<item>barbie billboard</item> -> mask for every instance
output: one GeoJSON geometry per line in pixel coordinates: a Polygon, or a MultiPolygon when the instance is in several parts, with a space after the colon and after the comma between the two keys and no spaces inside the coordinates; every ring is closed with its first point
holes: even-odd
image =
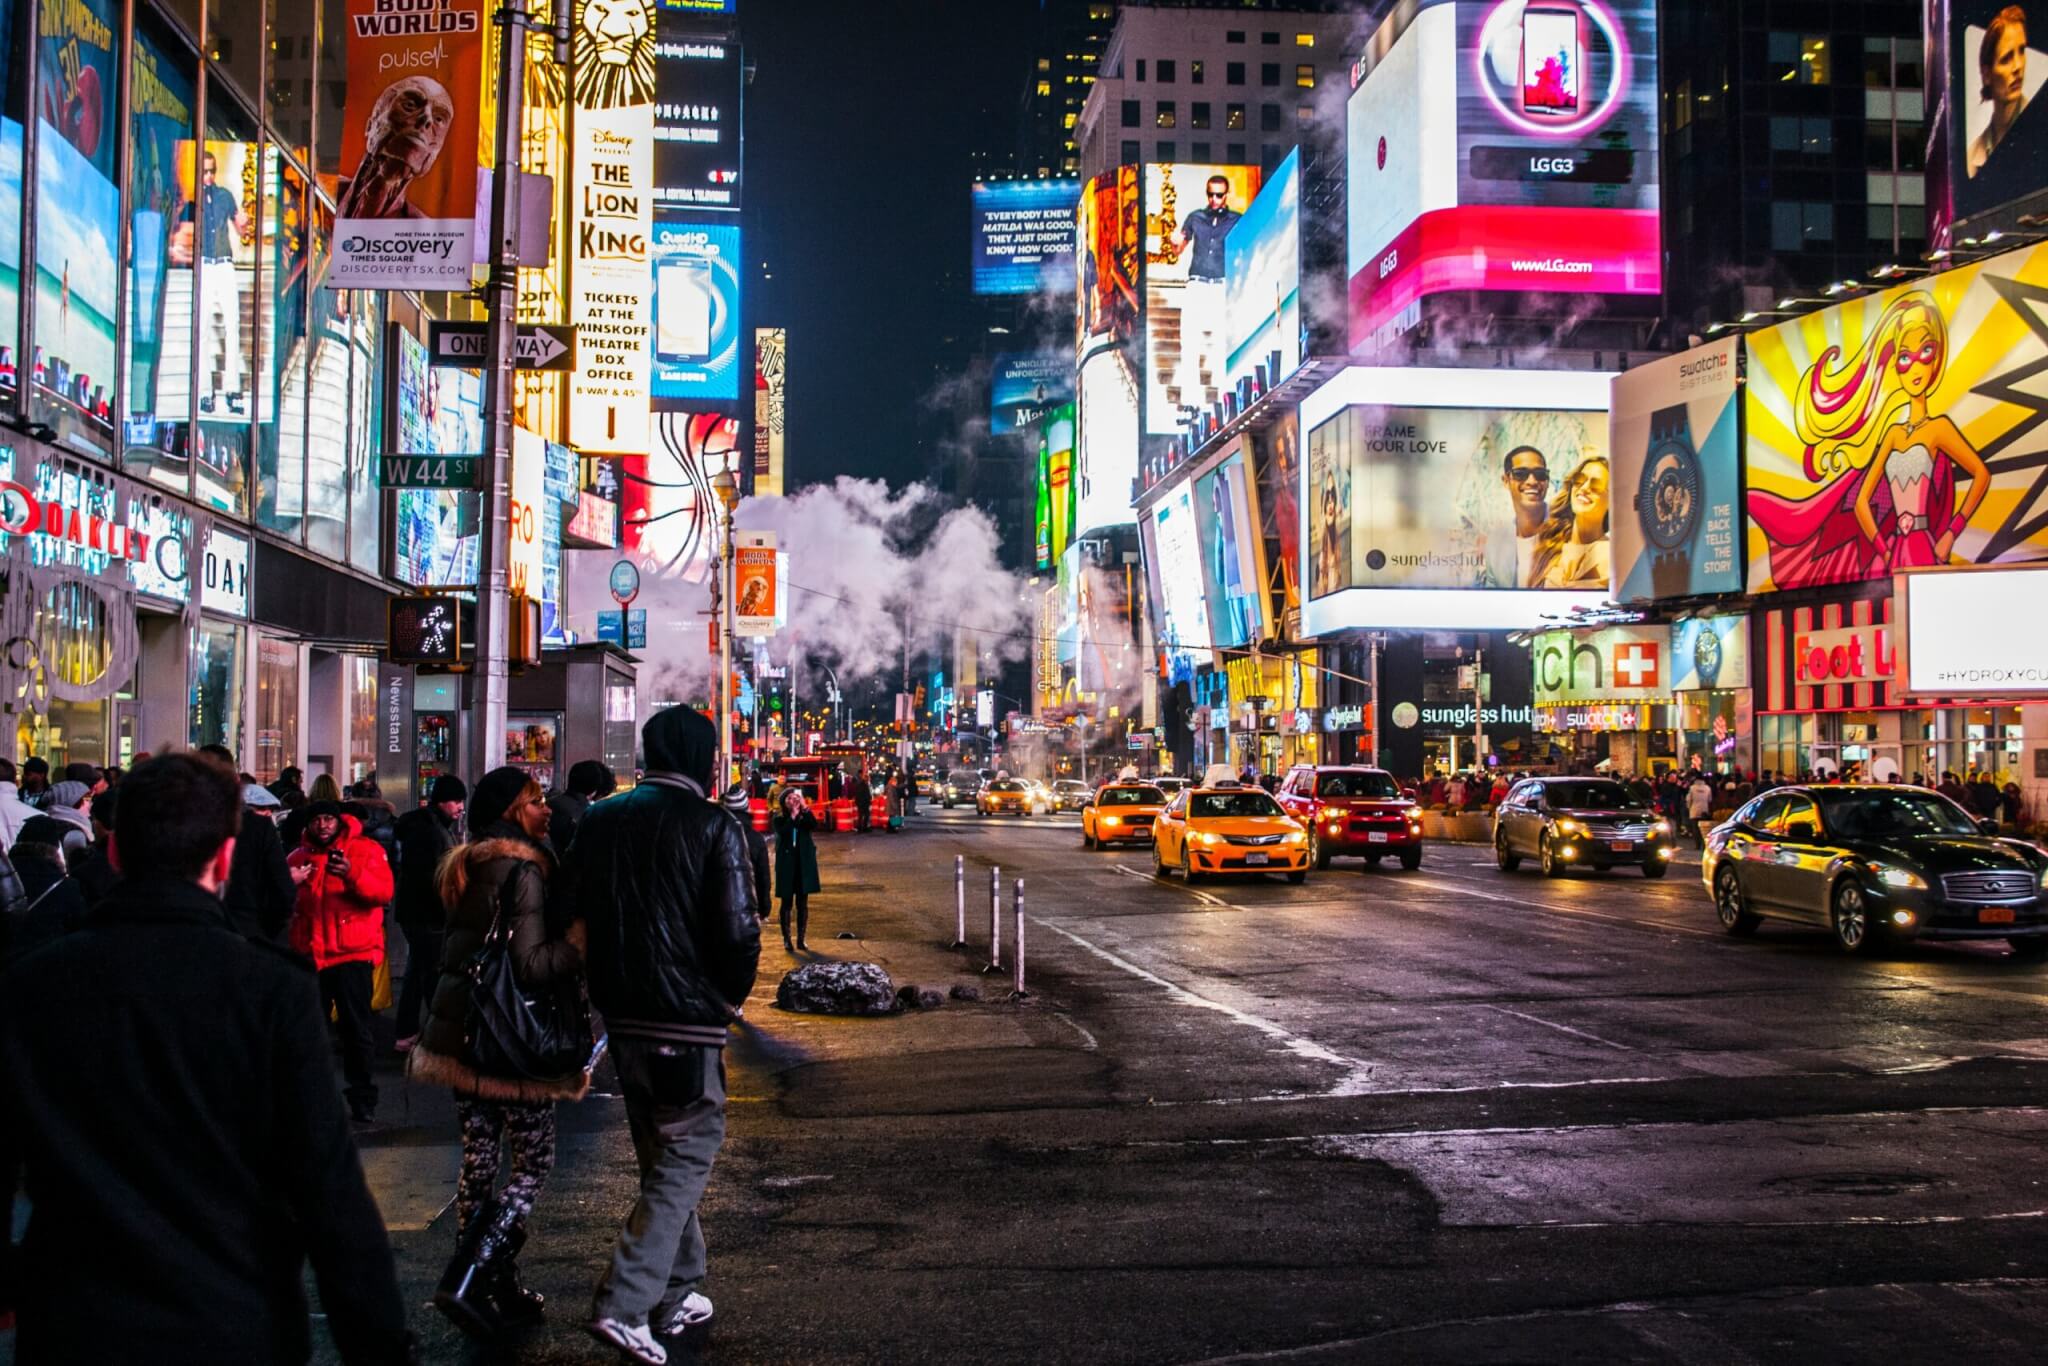
{"type": "Polygon", "coordinates": [[[1944,273],[1753,334],[1747,340],[1746,428],[1749,586],[1758,592],[1858,582],[1927,566],[2048,558],[2048,433],[2042,430],[2048,411],[2027,379],[2048,364],[2048,324],[2039,307],[2048,278],[2048,252],[2035,248],[1944,273]]]}

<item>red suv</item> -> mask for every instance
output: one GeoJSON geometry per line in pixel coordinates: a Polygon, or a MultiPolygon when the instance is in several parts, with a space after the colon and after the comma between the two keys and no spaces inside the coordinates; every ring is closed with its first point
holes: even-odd
{"type": "Polygon", "coordinates": [[[1421,809],[1388,772],[1368,767],[1299,765],[1290,770],[1276,794],[1283,807],[1309,831],[1311,857],[1316,868],[1327,868],[1335,855],[1362,855],[1369,864],[1378,864],[1383,856],[1398,856],[1404,870],[1419,868],[1422,854],[1421,809]]]}

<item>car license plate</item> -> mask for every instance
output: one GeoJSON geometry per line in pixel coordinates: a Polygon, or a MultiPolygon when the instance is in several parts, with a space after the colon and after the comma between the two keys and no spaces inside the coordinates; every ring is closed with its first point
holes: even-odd
{"type": "Polygon", "coordinates": [[[1245,866],[1264,866],[1268,864],[1271,856],[1262,852],[1248,853],[1245,857],[1245,866]]]}
{"type": "Polygon", "coordinates": [[[1368,843],[1377,844],[1384,844],[1389,842],[1389,834],[1385,832],[1370,832],[1367,837],[1368,843]]]}
{"type": "Polygon", "coordinates": [[[1634,843],[1626,840],[1609,841],[1609,847],[1611,851],[1621,853],[1631,852],[1634,843]]]}
{"type": "Polygon", "coordinates": [[[1980,909],[1978,913],[1978,921],[1982,924],[2010,924],[2015,922],[2015,909],[2009,908],[1988,908],[1980,909]]]}

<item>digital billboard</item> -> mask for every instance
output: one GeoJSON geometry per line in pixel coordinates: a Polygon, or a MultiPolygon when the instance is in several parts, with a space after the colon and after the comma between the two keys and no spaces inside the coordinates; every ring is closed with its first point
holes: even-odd
{"type": "Polygon", "coordinates": [[[1435,293],[1470,290],[1653,295],[1661,290],[1655,0],[1505,0],[1492,4],[1426,2],[1397,9],[1377,31],[1354,71],[1355,89],[1347,112],[1351,344],[1355,352],[1375,349],[1418,319],[1420,299],[1435,293]]]}
{"type": "Polygon", "coordinates": [[[2048,288],[2048,248],[2032,247],[1941,273],[1755,332],[1746,337],[1745,432],[1748,589],[1753,593],[1864,581],[1926,566],[2048,559],[2048,510],[2040,501],[2048,444],[2031,378],[2048,366],[2048,321],[2037,302],[2048,288]]]}
{"type": "Polygon", "coordinates": [[[1211,634],[1202,587],[1200,538],[1195,522],[1191,487],[1184,482],[1149,510],[1145,524],[1147,563],[1153,567],[1153,588],[1159,609],[1154,636],[1167,663],[1168,682],[1177,683],[1192,677],[1198,657],[1206,662],[1212,651],[1211,634]]]}
{"type": "Polygon", "coordinates": [[[1240,379],[1255,378],[1259,365],[1278,358],[1267,374],[1269,387],[1292,373],[1302,361],[1300,187],[1300,152],[1291,151],[1267,180],[1250,207],[1225,240],[1227,335],[1225,387],[1234,388],[1240,379]]]}
{"type": "Polygon", "coordinates": [[[1606,410],[1610,377],[1603,373],[1353,367],[1319,388],[1303,402],[1302,537],[1305,635],[1349,627],[1503,629],[1541,625],[1544,617],[1606,602],[1611,571],[1610,480],[1606,410]]]}
{"type": "Polygon", "coordinates": [[[1740,341],[1733,337],[1633,368],[1614,377],[1609,425],[1614,493],[1614,584],[1618,601],[1633,603],[1713,593],[1740,593],[1744,565],[1740,553],[1740,341]]]}
{"type": "Polygon", "coordinates": [[[1227,388],[1228,315],[1226,286],[1227,244],[1261,186],[1261,173],[1256,166],[1148,164],[1143,173],[1144,431],[1151,435],[1172,435],[1182,429],[1185,408],[1206,410],[1227,388]]]}
{"type": "MultiPolygon", "coordinates": [[[[394,455],[475,455],[484,450],[483,389],[480,372],[428,365],[428,351],[408,327],[390,325],[394,423],[390,429],[394,455]]],[[[475,584],[478,574],[480,503],[476,492],[449,490],[397,490],[394,497],[393,577],[416,587],[475,584]]]]}
{"type": "Polygon", "coordinates": [[[1214,644],[1223,647],[1241,647],[1258,641],[1264,636],[1265,598],[1258,516],[1246,463],[1241,448],[1194,481],[1193,501],[1200,554],[1206,615],[1214,644]]]}
{"type": "Polygon", "coordinates": [[[1139,393],[1123,350],[1113,347],[1089,356],[1080,367],[1078,476],[1074,530],[1077,535],[1102,527],[1132,523],[1133,485],[1139,471],[1139,393]]]}
{"type": "Polygon", "coordinates": [[[2028,7],[2003,0],[1948,0],[1946,38],[1948,180],[1955,218],[1962,221],[2048,187],[2048,107],[2041,107],[2037,98],[2048,79],[2048,6],[2032,7],[2044,21],[2042,30],[2030,32],[2028,7]],[[2043,37],[2044,48],[2032,47],[2032,37],[2043,37]]]}
{"type": "Polygon", "coordinates": [[[1036,431],[1047,414],[1054,408],[1073,399],[1075,368],[1071,359],[1062,355],[1003,353],[994,358],[991,375],[991,434],[998,436],[1036,431]]]}
{"type": "MultiPolygon", "coordinates": [[[[1300,513],[1300,438],[1299,409],[1289,408],[1274,424],[1250,437],[1264,453],[1257,490],[1263,515],[1270,516],[1279,554],[1277,582],[1285,609],[1292,612],[1300,607],[1299,583],[1301,518],[1300,513]]],[[[1275,583],[1274,567],[1268,567],[1267,583],[1275,583]]]]}
{"type": "Polygon", "coordinates": [[[654,338],[651,394],[658,409],[686,409],[739,399],[742,359],[740,316],[742,267],[740,230],[736,222],[686,219],[664,212],[657,216],[650,252],[654,282],[654,338]]]}
{"type": "Polygon", "coordinates": [[[656,74],[657,94],[654,129],[654,197],[657,205],[734,212],[741,208],[741,142],[744,72],[740,45],[729,38],[688,33],[691,11],[678,11],[665,0],[657,20],[656,74]]]}
{"type": "Polygon", "coordinates": [[[787,334],[784,328],[757,328],[756,332],[753,496],[780,496],[785,492],[787,334]]]}
{"type": "Polygon", "coordinates": [[[1122,166],[1087,181],[1075,210],[1077,358],[1107,344],[1128,341],[1136,337],[1140,311],[1139,282],[1144,239],[1140,229],[1140,172],[1138,166],[1122,166]]]}
{"type": "Polygon", "coordinates": [[[1064,293],[1074,281],[1075,208],[1082,186],[1076,179],[975,182],[972,188],[973,237],[971,267],[973,292],[980,295],[1032,294],[1047,291],[1064,293]]]}
{"type": "Polygon", "coordinates": [[[1071,401],[1048,411],[1040,425],[1039,467],[1039,520],[1037,528],[1038,568],[1049,568],[1058,563],[1075,535],[1076,462],[1075,457],[1075,411],[1071,401]]]}

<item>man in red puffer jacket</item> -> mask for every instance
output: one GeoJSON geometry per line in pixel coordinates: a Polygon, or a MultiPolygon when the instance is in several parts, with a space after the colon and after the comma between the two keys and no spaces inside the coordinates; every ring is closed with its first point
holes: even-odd
{"type": "Polygon", "coordinates": [[[299,890],[287,938],[294,949],[312,960],[317,972],[323,1010],[332,1009],[340,1034],[346,1098],[356,1123],[373,1121],[378,1093],[369,1073],[373,1048],[370,1020],[375,966],[384,956],[384,912],[394,892],[394,878],[382,847],[363,834],[358,819],[344,814],[336,802],[311,803],[301,845],[286,860],[299,890]]]}

